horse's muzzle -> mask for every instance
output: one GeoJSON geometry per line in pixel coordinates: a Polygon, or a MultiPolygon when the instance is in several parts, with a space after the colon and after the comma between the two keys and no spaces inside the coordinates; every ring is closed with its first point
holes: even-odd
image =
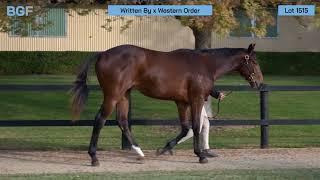
{"type": "Polygon", "coordinates": [[[250,83],[251,87],[255,89],[260,90],[265,86],[265,84],[256,82],[255,80],[254,82],[252,82],[250,83]]]}

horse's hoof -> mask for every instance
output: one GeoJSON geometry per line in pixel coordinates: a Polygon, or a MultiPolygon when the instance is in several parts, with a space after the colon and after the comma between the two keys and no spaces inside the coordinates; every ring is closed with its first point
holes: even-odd
{"type": "Polygon", "coordinates": [[[200,157],[199,159],[199,163],[202,164],[208,163],[208,159],[205,157],[200,157]]]}
{"type": "Polygon", "coordinates": [[[142,161],[146,158],[144,156],[140,156],[136,158],[138,161],[142,161]]]}
{"type": "Polygon", "coordinates": [[[159,148],[158,148],[156,152],[157,157],[158,156],[162,155],[167,151],[165,149],[159,148]]]}
{"type": "Polygon", "coordinates": [[[91,164],[92,166],[96,167],[100,165],[99,161],[97,159],[96,161],[92,161],[91,164]]]}
{"type": "Polygon", "coordinates": [[[165,149],[160,148],[158,149],[157,150],[156,155],[159,156],[165,154],[167,152],[169,152],[170,155],[173,155],[173,151],[170,149],[163,148],[165,149]]]}

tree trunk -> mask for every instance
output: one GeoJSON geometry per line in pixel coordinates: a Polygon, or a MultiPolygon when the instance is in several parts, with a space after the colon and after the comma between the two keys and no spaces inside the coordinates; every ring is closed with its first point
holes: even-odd
{"type": "Polygon", "coordinates": [[[195,49],[204,49],[211,48],[211,44],[212,34],[211,30],[205,30],[199,31],[198,29],[194,28],[192,28],[193,33],[195,38],[195,49]]]}

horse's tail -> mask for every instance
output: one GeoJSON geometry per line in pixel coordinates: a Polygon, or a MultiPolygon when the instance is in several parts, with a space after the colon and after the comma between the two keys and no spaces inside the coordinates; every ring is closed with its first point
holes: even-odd
{"type": "Polygon", "coordinates": [[[83,108],[87,101],[89,90],[87,86],[88,71],[89,71],[91,63],[95,60],[99,59],[100,55],[100,53],[96,53],[90,57],[83,63],[79,72],[77,76],[77,78],[72,89],[71,90],[72,96],[71,105],[72,121],[77,120],[80,118],[80,114],[83,109],[83,108]]]}

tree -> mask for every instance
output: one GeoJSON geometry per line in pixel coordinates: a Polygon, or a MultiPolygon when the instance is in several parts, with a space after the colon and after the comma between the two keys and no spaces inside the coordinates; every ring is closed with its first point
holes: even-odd
{"type": "MultiPolygon", "coordinates": [[[[293,2],[289,0],[206,0],[55,0],[47,1],[25,0],[26,4],[33,5],[35,8],[34,13],[28,17],[18,18],[20,19],[7,17],[4,9],[6,6],[1,4],[0,23],[0,31],[5,32],[14,31],[18,34],[22,35],[26,35],[26,26],[14,27],[15,22],[18,21],[25,22],[19,24],[32,24],[32,29],[41,29],[46,25],[33,23],[37,14],[38,15],[44,13],[51,7],[62,6],[66,7],[66,9],[72,9],[77,11],[81,15],[86,15],[101,5],[104,9],[106,4],[161,4],[188,5],[213,4],[213,16],[192,16],[170,17],[178,19],[183,25],[191,28],[195,38],[195,48],[211,48],[211,35],[213,31],[221,35],[226,36],[233,30],[240,26],[234,14],[239,10],[243,10],[250,19],[254,19],[257,24],[253,27],[248,27],[250,31],[258,37],[262,37],[266,35],[267,26],[274,24],[275,20],[271,15],[269,9],[274,8],[279,4],[311,4],[320,5],[320,3],[309,0],[293,2]]],[[[302,25],[305,26],[312,24],[320,26],[320,7],[318,6],[316,10],[317,13],[315,17],[311,18],[298,18],[302,25]]],[[[102,27],[110,31],[112,30],[111,22],[117,20],[126,21],[121,30],[129,29],[132,22],[124,17],[116,17],[112,19],[107,19],[107,23],[102,27]]],[[[7,4],[13,4],[17,5],[22,2],[17,0],[8,2],[7,4]]]]}

